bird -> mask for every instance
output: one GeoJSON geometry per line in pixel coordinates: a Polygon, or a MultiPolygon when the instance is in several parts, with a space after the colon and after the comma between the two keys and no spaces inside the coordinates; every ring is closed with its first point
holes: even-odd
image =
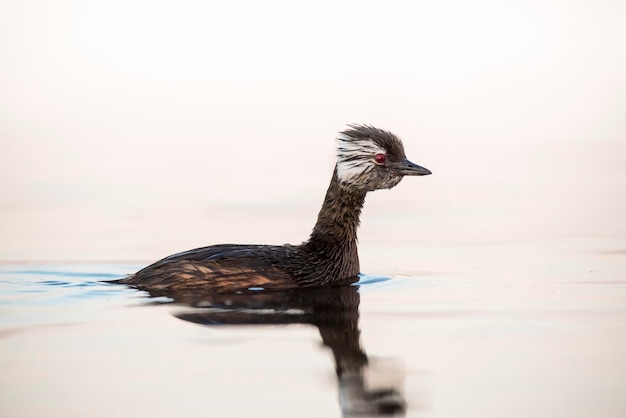
{"type": "Polygon", "coordinates": [[[222,244],[193,249],[168,256],[130,275],[114,282],[150,292],[192,292],[227,293],[276,289],[280,290],[315,287],[339,286],[353,283],[359,280],[360,267],[357,246],[357,231],[366,194],[374,190],[394,188],[405,176],[422,176],[432,174],[430,170],[413,163],[407,159],[402,142],[399,137],[389,131],[377,128],[371,125],[351,124],[336,137],[336,162],[328,189],[314,227],[308,239],[297,245],[256,245],[222,244]]]}

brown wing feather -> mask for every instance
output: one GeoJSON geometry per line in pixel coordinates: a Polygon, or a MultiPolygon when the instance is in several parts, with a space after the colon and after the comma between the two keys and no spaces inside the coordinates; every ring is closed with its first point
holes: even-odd
{"type": "Polygon", "coordinates": [[[234,245],[218,245],[188,251],[170,256],[159,261],[120,281],[141,289],[182,291],[191,290],[206,290],[218,292],[231,292],[252,287],[275,288],[284,289],[298,286],[291,274],[283,268],[277,267],[278,260],[287,258],[287,254],[292,246],[256,246],[234,245]]]}

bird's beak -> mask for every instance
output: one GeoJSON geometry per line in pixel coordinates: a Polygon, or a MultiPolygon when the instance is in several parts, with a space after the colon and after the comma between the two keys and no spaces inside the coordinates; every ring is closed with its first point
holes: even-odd
{"type": "Polygon", "coordinates": [[[405,159],[392,165],[392,169],[399,175],[411,175],[418,176],[429,175],[433,173],[426,168],[420,166],[411,162],[405,158],[405,159]]]}

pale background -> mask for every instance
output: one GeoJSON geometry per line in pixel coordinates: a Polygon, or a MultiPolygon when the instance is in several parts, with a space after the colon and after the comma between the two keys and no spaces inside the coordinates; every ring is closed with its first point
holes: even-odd
{"type": "Polygon", "coordinates": [[[546,243],[608,242],[607,251],[622,251],[626,233],[626,1],[593,1],[285,2],[277,1],[65,1],[0,1],[0,260],[150,260],[187,248],[223,242],[296,243],[308,237],[334,165],[334,135],[348,123],[367,123],[391,130],[403,138],[409,159],[434,171],[432,177],[407,179],[393,191],[369,195],[360,235],[361,249],[409,244],[431,251],[439,247],[546,243]]]}
{"type": "Polygon", "coordinates": [[[402,136],[409,159],[434,171],[432,176],[405,179],[397,188],[368,195],[359,236],[362,272],[394,279],[361,286],[361,340],[368,355],[402,362],[410,417],[488,417],[621,418],[625,416],[626,321],[626,4],[623,0],[366,2],[56,0],[0,0],[0,368],[0,416],[21,417],[340,416],[332,359],[313,327],[199,327],[172,317],[182,306],[143,304],[137,292],[97,282],[103,278],[120,277],[172,252],[214,243],[296,243],[308,237],[334,166],[334,136],[349,123],[371,123],[402,136]]]}

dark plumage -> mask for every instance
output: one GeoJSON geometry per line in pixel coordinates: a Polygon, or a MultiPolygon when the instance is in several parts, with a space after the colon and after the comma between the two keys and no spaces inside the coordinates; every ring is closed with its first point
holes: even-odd
{"type": "Polygon", "coordinates": [[[272,246],[268,245],[216,245],[192,250],[172,255],[144,268],[136,273],[118,281],[145,290],[158,290],[231,292],[256,287],[267,289],[287,289],[291,288],[348,284],[358,280],[359,266],[357,247],[357,228],[366,193],[373,190],[393,188],[406,175],[428,175],[431,171],[407,161],[401,140],[392,133],[369,126],[350,124],[350,128],[340,133],[337,139],[337,163],[323,204],[309,240],[299,245],[272,246]]]}

